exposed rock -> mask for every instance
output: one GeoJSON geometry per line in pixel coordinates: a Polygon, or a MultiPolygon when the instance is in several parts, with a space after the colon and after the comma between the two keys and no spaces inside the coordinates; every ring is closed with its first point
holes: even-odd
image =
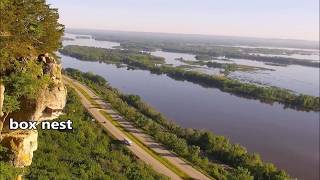
{"type": "Polygon", "coordinates": [[[3,84],[0,82],[0,117],[2,117],[4,115],[2,110],[3,110],[4,95],[5,88],[3,84]]]}
{"type": "Polygon", "coordinates": [[[22,175],[18,175],[15,180],[22,180],[22,178],[23,180],[22,175]]]}
{"type": "MultiPolygon", "coordinates": [[[[61,65],[56,62],[54,58],[47,55],[49,54],[45,54],[38,57],[39,61],[44,63],[43,65],[44,69],[43,70],[44,74],[49,74],[53,82],[48,87],[43,89],[38,92],[39,96],[35,99],[32,100],[28,99],[20,99],[20,107],[19,111],[12,113],[7,116],[7,119],[13,118],[16,121],[36,121],[40,122],[46,120],[52,120],[57,118],[61,115],[66,103],[67,90],[62,80],[61,70],[62,70],[61,65]]],[[[8,125],[9,121],[6,121],[4,128],[0,137],[0,143],[6,147],[12,152],[11,157],[13,165],[17,167],[21,167],[30,166],[32,162],[33,153],[37,148],[37,142],[38,132],[35,130],[9,130],[8,125]]],[[[1,83],[0,90],[0,113],[2,113],[3,102],[4,96],[4,87],[1,83]]]]}
{"type": "Polygon", "coordinates": [[[8,37],[12,35],[8,32],[6,32],[0,31],[0,37],[8,37]]]}
{"type": "Polygon", "coordinates": [[[62,80],[61,69],[61,65],[54,63],[50,63],[50,70],[46,73],[50,74],[51,79],[52,77],[53,84],[49,87],[39,92],[39,97],[35,100],[25,100],[21,101],[21,106],[20,111],[9,114],[8,118],[12,118],[17,121],[37,121],[52,120],[57,118],[61,114],[66,102],[67,91],[65,86],[62,80]],[[50,111],[47,110],[50,109],[50,111]]]}
{"type": "Polygon", "coordinates": [[[30,166],[32,162],[33,154],[33,153],[37,148],[38,144],[37,142],[38,132],[35,130],[29,131],[31,130],[25,131],[27,130],[17,130],[12,132],[3,134],[3,139],[1,143],[5,146],[9,148],[11,150],[13,159],[12,160],[13,165],[17,167],[21,167],[30,166]]]}

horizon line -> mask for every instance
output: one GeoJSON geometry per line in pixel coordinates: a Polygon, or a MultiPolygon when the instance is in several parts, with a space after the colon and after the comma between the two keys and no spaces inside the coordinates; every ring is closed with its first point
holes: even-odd
{"type": "Polygon", "coordinates": [[[183,35],[189,35],[208,36],[212,36],[225,37],[244,38],[260,39],[273,40],[286,40],[301,41],[305,41],[317,43],[320,47],[320,41],[318,40],[303,39],[293,38],[285,38],[267,37],[248,36],[226,35],[210,34],[205,34],[187,33],[168,32],[164,32],[146,31],[126,30],[105,29],[97,28],[85,28],[71,27],[67,27],[66,25],[66,29],[72,29],[85,30],[89,30],[108,31],[124,32],[135,33],[153,33],[164,34],[183,35]]]}

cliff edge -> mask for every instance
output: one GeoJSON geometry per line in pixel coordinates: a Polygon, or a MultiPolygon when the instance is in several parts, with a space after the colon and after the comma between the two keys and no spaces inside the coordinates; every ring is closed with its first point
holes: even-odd
{"type": "MultiPolygon", "coordinates": [[[[0,135],[0,143],[9,149],[11,154],[7,156],[11,158],[9,160],[15,167],[21,167],[30,166],[32,162],[33,153],[37,148],[37,142],[38,134],[37,130],[9,130],[9,119],[11,118],[17,121],[37,121],[38,125],[41,121],[57,119],[62,113],[66,103],[67,90],[62,80],[61,69],[62,71],[61,64],[57,63],[56,59],[46,54],[45,54],[31,60],[25,60],[28,61],[38,61],[34,63],[41,64],[42,70],[42,76],[48,76],[50,83],[44,88],[39,90],[35,99],[21,98],[19,110],[13,112],[6,115],[6,121],[4,121],[2,132],[0,135]]],[[[6,88],[4,84],[0,84],[0,118],[4,115],[3,108],[6,104],[4,103],[6,88]]]]}

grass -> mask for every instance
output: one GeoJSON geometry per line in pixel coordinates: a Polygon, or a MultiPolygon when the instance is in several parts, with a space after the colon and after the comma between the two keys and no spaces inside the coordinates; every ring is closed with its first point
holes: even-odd
{"type": "Polygon", "coordinates": [[[100,110],[100,113],[114,125],[124,133],[127,137],[144,150],[149,154],[160,162],[168,168],[174,172],[179,176],[184,179],[192,179],[187,174],[182,171],[177,167],[169,161],[160,155],[152,149],[151,148],[147,146],[136,137],[130,133],[125,129],[116,121],[106,112],[102,110],[100,110]]]}

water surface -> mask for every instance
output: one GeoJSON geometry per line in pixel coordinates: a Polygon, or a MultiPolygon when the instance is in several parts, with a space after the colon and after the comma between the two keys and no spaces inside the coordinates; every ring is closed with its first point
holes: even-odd
{"type": "MultiPolygon", "coordinates": [[[[93,72],[106,78],[110,84],[125,93],[136,94],[140,96],[147,102],[172,120],[184,127],[198,128],[211,130],[215,133],[229,137],[233,143],[239,143],[247,148],[251,152],[258,152],[264,160],[274,163],[279,167],[284,169],[294,176],[306,179],[319,179],[318,171],[319,167],[319,114],[314,112],[301,112],[289,109],[283,109],[283,106],[276,103],[272,105],[262,103],[257,100],[250,100],[225,93],[215,88],[205,88],[199,85],[188,82],[174,80],[164,75],[154,75],[147,71],[137,70],[130,70],[102,63],[80,61],[74,58],[68,57],[61,55],[63,68],[72,67],[86,72],[88,71],[93,72]]],[[[107,46],[108,42],[104,42],[103,46],[107,46]]]]}

